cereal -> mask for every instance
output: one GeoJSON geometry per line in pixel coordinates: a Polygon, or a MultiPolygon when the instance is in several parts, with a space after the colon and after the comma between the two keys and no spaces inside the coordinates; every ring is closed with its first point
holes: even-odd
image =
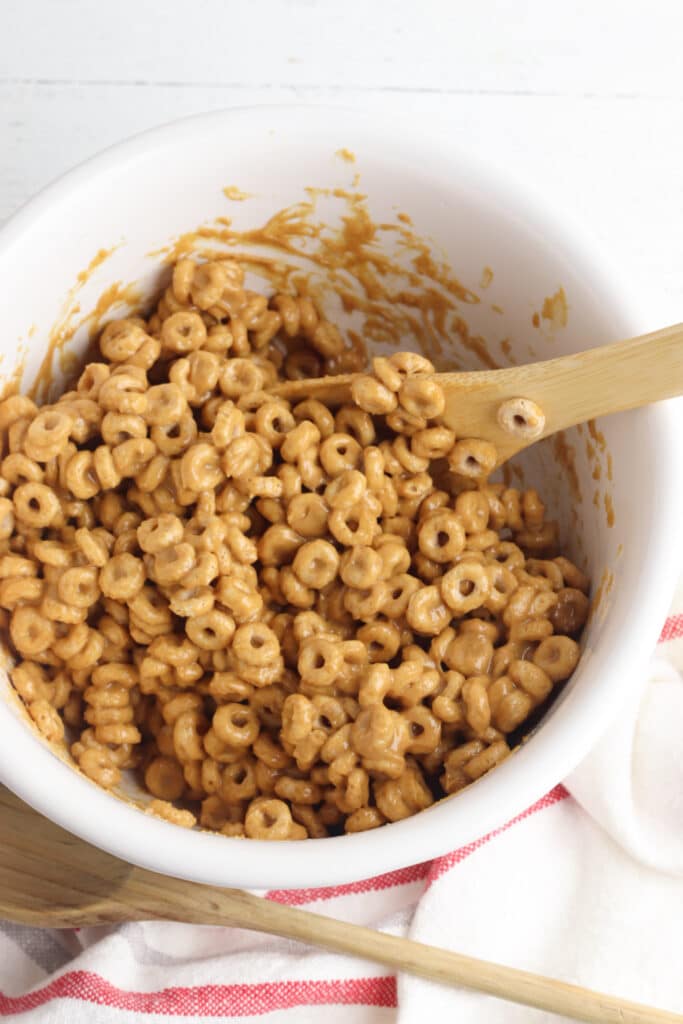
{"type": "MultiPolygon", "coordinates": [[[[352,402],[333,409],[311,398],[293,405],[269,391],[278,381],[335,372],[353,353],[308,297],[281,294],[268,299],[245,288],[243,271],[235,261],[180,259],[152,317],[115,320],[100,333],[100,360],[86,366],[72,391],[40,410],[30,399],[15,395],[0,402],[3,461],[0,466],[0,603],[16,662],[10,678],[39,730],[53,744],[69,743],[73,759],[87,778],[110,791],[131,768],[152,798],[148,811],[170,822],[252,839],[293,840],[364,831],[408,817],[473,782],[508,757],[526,725],[578,664],[578,638],[589,613],[588,578],[557,550],[557,532],[538,494],[487,481],[498,460],[492,444],[456,435],[440,420],[446,403],[430,362],[411,352],[379,357],[351,382],[352,402]]],[[[510,430],[532,429],[538,411],[516,403],[500,411],[510,430]]]]}

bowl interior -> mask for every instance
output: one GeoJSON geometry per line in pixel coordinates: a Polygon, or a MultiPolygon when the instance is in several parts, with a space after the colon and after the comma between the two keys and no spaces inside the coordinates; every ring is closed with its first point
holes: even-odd
{"type": "MultiPolygon", "coordinates": [[[[503,366],[574,352],[628,335],[634,325],[591,259],[524,198],[459,153],[447,140],[410,145],[397,130],[382,130],[358,116],[337,112],[333,118],[276,109],[232,112],[181,123],[117,147],[68,176],[23,211],[0,235],[0,276],[3,281],[0,373],[5,383],[20,378],[23,390],[48,366],[57,382],[86,351],[96,325],[147,303],[167,282],[169,253],[222,251],[249,256],[254,287],[263,288],[307,273],[330,316],[369,339],[375,350],[420,344],[442,369],[503,366]]],[[[61,762],[39,740],[12,699],[4,673],[1,683],[0,726],[7,743],[0,755],[0,777],[28,801],[69,828],[127,858],[167,872],[214,883],[271,886],[323,884],[364,877],[452,849],[517,812],[561,779],[608,721],[615,671],[647,650],[654,637],[642,635],[639,647],[628,646],[623,635],[643,563],[659,564],[657,504],[649,497],[660,492],[666,454],[662,423],[651,409],[600,421],[534,447],[512,470],[511,482],[535,486],[561,524],[562,548],[590,574],[597,605],[584,635],[584,655],[576,673],[527,745],[491,776],[413,819],[366,834],[311,843],[272,846],[177,830],[104,793],[61,762]]]]}

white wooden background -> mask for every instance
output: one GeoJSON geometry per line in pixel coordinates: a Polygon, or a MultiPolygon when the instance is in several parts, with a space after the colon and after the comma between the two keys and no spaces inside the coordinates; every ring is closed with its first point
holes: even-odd
{"type": "Polygon", "coordinates": [[[599,240],[613,252],[643,298],[652,326],[683,319],[683,5],[681,0],[349,0],[99,0],[0,0],[0,223],[47,181],[110,143],[152,125],[195,112],[238,105],[291,102],[356,105],[378,111],[411,110],[500,163],[588,223],[599,240]]]}

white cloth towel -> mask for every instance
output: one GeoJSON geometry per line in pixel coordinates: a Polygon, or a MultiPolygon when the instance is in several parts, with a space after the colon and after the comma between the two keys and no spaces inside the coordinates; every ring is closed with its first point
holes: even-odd
{"type": "MultiPolygon", "coordinates": [[[[268,897],[493,961],[516,966],[683,1013],[683,677],[683,593],[679,593],[641,692],[624,706],[614,726],[570,778],[518,818],[480,840],[435,861],[353,885],[321,890],[268,893],[268,897]]],[[[536,1024],[561,1018],[479,995],[401,976],[397,980],[379,966],[311,950],[300,945],[236,930],[149,923],[67,932],[37,931],[0,922],[0,1018],[25,1024],[136,1024],[169,1020],[184,1022],[238,1021],[251,1017],[269,1024],[326,1020],[326,1024],[414,1024],[424,1019],[471,1024],[536,1024]]]]}

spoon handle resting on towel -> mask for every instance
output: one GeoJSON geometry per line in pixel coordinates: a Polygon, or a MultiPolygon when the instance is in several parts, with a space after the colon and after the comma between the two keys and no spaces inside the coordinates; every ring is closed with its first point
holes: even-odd
{"type": "Polygon", "coordinates": [[[592,1024],[683,1024],[683,1015],[644,1006],[511,967],[499,965],[273,902],[240,890],[216,888],[163,876],[128,864],[82,841],[36,813],[4,788],[0,787],[0,916],[21,924],[43,927],[66,928],[152,919],[235,927],[277,935],[377,963],[447,985],[460,986],[592,1024]]]}

